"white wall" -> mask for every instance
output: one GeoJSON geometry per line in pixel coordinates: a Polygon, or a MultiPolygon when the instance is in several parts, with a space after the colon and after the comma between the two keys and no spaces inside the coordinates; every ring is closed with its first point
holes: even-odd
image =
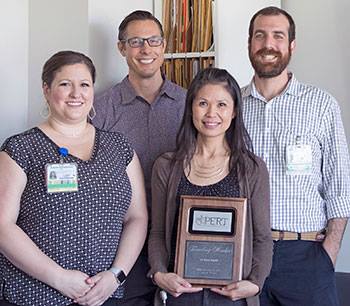
{"type": "MultiPolygon", "coordinates": [[[[290,68],[300,80],[320,87],[328,91],[337,98],[341,107],[343,120],[347,136],[348,144],[350,139],[350,89],[349,91],[350,77],[349,71],[350,65],[350,36],[349,32],[350,26],[350,20],[349,16],[350,8],[350,4],[349,0],[320,0],[316,1],[294,0],[282,0],[282,7],[292,14],[297,27],[297,47],[290,68]]],[[[350,272],[350,226],[348,226],[336,267],[337,271],[343,271],[350,272]]]]}
{"type": "Polygon", "coordinates": [[[0,143],[10,135],[23,131],[27,126],[27,117],[28,85],[27,81],[28,71],[28,0],[1,0],[0,9],[0,34],[1,48],[0,65],[1,69],[0,78],[0,105],[1,109],[0,114],[0,143]]]}
{"type": "Polygon", "coordinates": [[[242,1],[222,0],[216,0],[216,22],[215,27],[216,35],[215,46],[217,53],[217,57],[216,66],[220,68],[225,68],[233,75],[241,86],[243,86],[250,82],[253,74],[248,55],[248,34],[249,22],[254,13],[263,7],[272,5],[280,7],[281,1],[277,0],[251,0],[243,2],[242,1]]]}
{"type": "Polygon", "coordinates": [[[44,108],[45,104],[41,89],[41,73],[43,65],[49,57],[58,51],[63,50],[73,50],[85,53],[88,53],[88,6],[86,0],[62,0],[58,1],[36,0],[29,0],[29,52],[29,67],[28,84],[29,88],[28,103],[28,126],[32,126],[43,120],[40,116],[40,111],[44,108]]]}
{"type": "MultiPolygon", "coordinates": [[[[110,87],[114,84],[122,79],[127,73],[128,69],[126,64],[116,47],[118,28],[119,24],[125,16],[134,10],[139,9],[153,11],[153,0],[137,1],[139,0],[129,0],[127,5],[121,5],[122,0],[89,0],[89,53],[93,60],[97,68],[97,74],[96,91],[98,92],[110,87]]],[[[217,66],[228,69],[237,79],[240,84],[245,84],[250,81],[253,72],[251,68],[247,52],[248,28],[250,18],[256,11],[265,6],[272,5],[280,6],[281,0],[251,0],[243,5],[240,1],[224,0],[216,0],[216,22],[215,26],[216,36],[215,46],[217,53],[217,66]]],[[[158,4],[162,1],[156,0],[158,4]]]]}
{"type": "MultiPolygon", "coordinates": [[[[39,0],[0,0],[0,65],[1,69],[0,80],[0,144],[8,136],[23,130],[41,120],[39,114],[44,104],[41,89],[40,75],[43,63],[54,52],[64,49],[73,49],[87,53],[92,57],[97,68],[97,91],[102,90],[121,80],[127,74],[127,65],[116,49],[117,28],[121,20],[131,11],[137,9],[152,10],[153,0],[140,1],[136,0],[64,0],[57,1],[39,0]]],[[[350,92],[347,88],[350,81],[349,71],[350,55],[350,36],[348,32],[350,20],[347,15],[350,11],[350,2],[346,0],[320,0],[316,1],[294,0],[251,0],[244,2],[228,0],[217,0],[216,46],[218,56],[217,65],[230,71],[242,86],[249,82],[253,72],[250,66],[247,49],[248,25],[251,15],[263,6],[280,4],[292,14],[297,24],[297,49],[291,65],[292,69],[301,80],[318,85],[332,93],[340,102],[347,134],[350,140],[350,92]]],[[[350,227],[349,225],[338,262],[337,271],[350,271],[350,262],[347,258],[350,248],[350,227]]]]}
{"type": "MultiPolygon", "coordinates": [[[[0,5],[0,12],[6,17],[1,19],[4,24],[0,31],[6,32],[6,26],[11,25],[24,26],[23,31],[18,37],[12,35],[10,42],[16,43],[21,42],[21,48],[16,48],[26,58],[27,63],[18,62],[16,65],[28,72],[28,77],[23,79],[23,91],[14,90],[15,83],[12,79],[7,92],[3,92],[4,100],[13,99],[16,94],[23,94],[21,100],[28,109],[28,113],[22,114],[26,119],[22,120],[16,119],[14,125],[10,120],[10,112],[14,110],[18,111],[17,107],[9,108],[3,113],[4,119],[4,127],[18,126],[18,129],[4,129],[0,137],[0,142],[14,131],[20,131],[41,121],[40,112],[44,105],[44,100],[42,95],[40,77],[43,64],[54,52],[64,49],[72,49],[87,53],[92,57],[97,69],[97,76],[96,91],[98,92],[107,88],[120,81],[127,73],[127,66],[116,47],[118,25],[127,14],[136,9],[153,10],[153,0],[129,0],[126,5],[124,0],[66,0],[58,1],[36,0],[27,1],[19,0],[1,0],[0,5]],[[17,6],[19,10],[8,11],[8,7],[17,6]],[[27,19],[21,18],[20,11],[27,15],[27,19]],[[12,21],[19,19],[18,24],[12,21]]],[[[217,64],[221,67],[226,67],[232,74],[236,76],[240,84],[245,84],[250,80],[252,73],[247,54],[247,33],[249,18],[258,9],[265,5],[275,4],[279,5],[280,1],[274,0],[251,0],[244,6],[235,1],[227,0],[217,0],[217,34],[216,45],[218,56],[217,64]]],[[[13,73],[11,62],[8,58],[2,58],[6,70],[13,73]]],[[[9,57],[14,61],[17,55],[13,52],[14,47],[8,44],[9,57]]]]}
{"type": "Polygon", "coordinates": [[[129,0],[126,2],[123,0],[89,0],[89,54],[93,60],[97,70],[97,80],[95,88],[97,92],[110,87],[119,81],[127,75],[128,69],[125,61],[117,49],[117,45],[118,27],[121,21],[131,12],[138,9],[153,12],[153,0],[147,0],[140,1],[136,0],[129,0]]]}

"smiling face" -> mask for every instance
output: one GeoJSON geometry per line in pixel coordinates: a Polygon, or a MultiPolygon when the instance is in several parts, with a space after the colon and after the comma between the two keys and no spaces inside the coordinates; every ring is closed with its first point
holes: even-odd
{"type": "Polygon", "coordinates": [[[249,45],[249,57],[256,74],[261,78],[270,78],[278,76],[282,73],[287,73],[287,68],[293,51],[295,47],[295,41],[289,42],[288,32],[289,26],[288,19],[283,15],[267,15],[269,16],[259,15],[254,22],[254,26],[250,44],[249,45]]]}
{"type": "Polygon", "coordinates": [[[203,137],[220,137],[224,138],[226,132],[230,126],[231,122],[235,115],[234,108],[234,102],[230,94],[224,86],[226,84],[206,84],[198,92],[192,104],[192,117],[193,123],[198,132],[198,136],[203,137]]]}
{"type": "Polygon", "coordinates": [[[66,65],[64,66],[56,72],[50,87],[44,82],[43,91],[46,99],[50,107],[52,118],[58,121],[66,123],[75,123],[87,120],[87,116],[92,106],[94,93],[93,82],[90,71],[85,64],[80,64],[66,65]]]}
{"type": "MultiPolygon", "coordinates": [[[[160,75],[160,68],[164,61],[165,41],[159,47],[150,47],[146,40],[142,46],[137,48],[133,48],[126,42],[118,42],[118,47],[121,53],[126,59],[129,69],[129,76],[143,79],[144,78],[151,78],[158,74],[160,75]]],[[[136,37],[141,38],[147,38],[157,36],[162,36],[158,25],[152,20],[137,20],[129,23],[126,29],[126,35],[125,40],[136,37]]]]}

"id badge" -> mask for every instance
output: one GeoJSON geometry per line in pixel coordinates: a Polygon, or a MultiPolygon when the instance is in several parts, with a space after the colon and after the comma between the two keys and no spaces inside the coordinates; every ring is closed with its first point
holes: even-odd
{"type": "Polygon", "coordinates": [[[311,145],[301,144],[296,145],[291,145],[287,146],[286,151],[286,162],[287,166],[286,173],[288,175],[311,175],[312,171],[312,150],[311,145]]]}
{"type": "Polygon", "coordinates": [[[56,164],[46,164],[46,179],[47,191],[48,193],[69,192],[73,192],[78,191],[78,172],[76,163],[60,163],[56,164]]]}

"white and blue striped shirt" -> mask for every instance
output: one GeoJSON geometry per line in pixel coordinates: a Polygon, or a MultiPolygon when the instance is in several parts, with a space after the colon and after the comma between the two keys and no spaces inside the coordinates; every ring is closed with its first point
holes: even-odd
{"type": "Polygon", "coordinates": [[[285,90],[267,103],[266,99],[258,93],[253,81],[242,90],[243,102],[243,113],[245,125],[252,140],[255,154],[263,158],[267,165],[270,175],[271,197],[271,228],[278,230],[300,232],[317,231],[325,227],[328,219],[350,217],[350,164],[347,144],[338,104],[336,100],[329,94],[315,87],[299,83],[293,74],[285,90]],[[286,175],[286,146],[295,144],[297,137],[301,144],[311,145],[312,151],[312,170],[310,175],[286,175]]]}

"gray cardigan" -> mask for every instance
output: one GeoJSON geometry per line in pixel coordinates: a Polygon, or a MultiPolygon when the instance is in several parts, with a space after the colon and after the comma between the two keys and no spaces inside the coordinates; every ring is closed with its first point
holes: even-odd
{"type": "MultiPolygon", "coordinates": [[[[257,157],[255,157],[257,164],[254,171],[246,175],[246,178],[239,178],[240,190],[241,196],[248,199],[243,268],[243,278],[256,284],[261,289],[264,282],[270,271],[272,258],[272,243],[270,225],[269,202],[269,181],[268,172],[265,163],[257,157]]],[[[173,153],[165,153],[157,159],[153,167],[152,180],[152,225],[148,242],[150,270],[149,275],[159,272],[167,272],[171,251],[171,238],[177,206],[176,203],[176,196],[178,185],[183,174],[183,164],[180,160],[172,163],[172,159],[173,153]]],[[[259,300],[257,295],[246,299],[248,306],[255,306],[259,305],[259,300]]],[[[252,161],[247,158],[247,162],[252,166],[252,161]]]]}

